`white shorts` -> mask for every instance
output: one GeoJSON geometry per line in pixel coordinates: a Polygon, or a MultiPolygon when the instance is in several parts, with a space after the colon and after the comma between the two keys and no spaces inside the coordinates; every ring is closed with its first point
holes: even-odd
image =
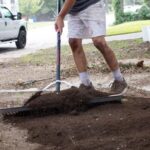
{"type": "Polygon", "coordinates": [[[106,35],[106,18],[105,5],[103,1],[104,0],[101,0],[101,1],[88,7],[88,8],[78,13],[71,15],[73,14],[69,14],[68,17],[68,34],[69,38],[74,38],[83,39],[92,38],[94,37],[106,35]]]}

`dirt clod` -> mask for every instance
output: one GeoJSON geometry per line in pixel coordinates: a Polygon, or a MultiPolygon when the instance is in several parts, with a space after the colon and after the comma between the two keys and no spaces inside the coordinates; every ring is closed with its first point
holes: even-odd
{"type": "Polygon", "coordinates": [[[136,66],[139,67],[143,68],[144,66],[144,61],[143,60],[138,62],[137,62],[136,66]]]}

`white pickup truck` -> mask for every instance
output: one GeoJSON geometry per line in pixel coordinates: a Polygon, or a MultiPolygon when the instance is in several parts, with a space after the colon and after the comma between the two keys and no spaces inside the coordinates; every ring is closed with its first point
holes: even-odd
{"type": "Polygon", "coordinates": [[[21,13],[17,13],[17,15],[13,15],[11,11],[6,7],[2,5],[0,5],[0,44],[6,42],[15,42],[18,49],[23,49],[26,45],[27,26],[27,22],[26,21],[22,19],[22,17],[21,13]]]}

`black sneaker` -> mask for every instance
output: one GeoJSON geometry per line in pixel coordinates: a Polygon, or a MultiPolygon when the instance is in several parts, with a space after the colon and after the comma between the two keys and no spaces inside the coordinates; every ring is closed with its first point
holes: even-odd
{"type": "Polygon", "coordinates": [[[114,81],[111,86],[111,93],[120,94],[125,92],[127,88],[127,84],[125,80],[125,78],[123,81],[119,81],[115,80],[114,81]]]}

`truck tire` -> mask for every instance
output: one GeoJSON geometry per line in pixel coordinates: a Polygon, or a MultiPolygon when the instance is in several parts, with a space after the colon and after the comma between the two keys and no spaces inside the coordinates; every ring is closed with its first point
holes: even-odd
{"type": "Polygon", "coordinates": [[[26,31],[24,30],[20,30],[19,34],[17,39],[16,46],[18,49],[23,49],[26,45],[26,31]]]}

